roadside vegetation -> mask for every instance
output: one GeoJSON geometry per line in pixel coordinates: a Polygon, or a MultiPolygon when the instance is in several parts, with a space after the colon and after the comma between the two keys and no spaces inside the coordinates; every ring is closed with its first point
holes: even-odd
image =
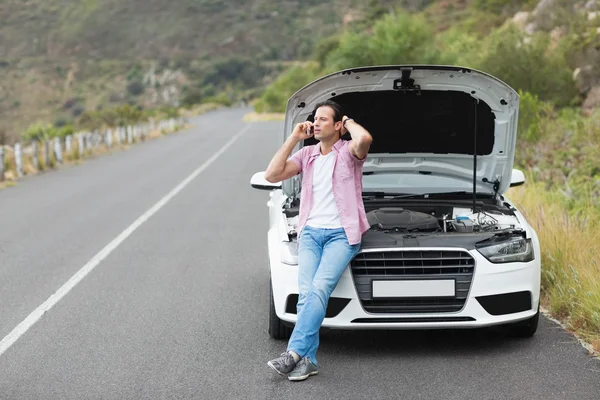
{"type": "MultiPolygon", "coordinates": [[[[25,176],[32,175],[58,168],[60,163],[54,150],[53,139],[60,138],[62,143],[62,164],[78,164],[89,158],[116,151],[124,151],[139,142],[156,139],[178,131],[186,127],[185,123],[180,123],[188,117],[198,115],[223,106],[216,103],[207,103],[186,109],[179,109],[171,108],[142,112],[126,106],[100,112],[91,113],[84,117],[77,132],[85,131],[90,132],[96,131],[104,134],[109,128],[112,132],[110,147],[104,140],[99,144],[80,148],[80,143],[74,135],[76,133],[72,125],[67,125],[59,128],[50,124],[32,124],[22,136],[23,153],[22,158],[22,171],[25,176]],[[116,127],[123,127],[149,123],[152,120],[156,122],[165,121],[172,118],[176,121],[173,128],[157,126],[144,135],[133,136],[131,145],[127,140],[118,142],[116,127]],[[64,145],[66,136],[72,136],[71,150],[67,151],[64,145]],[[49,142],[48,160],[45,159],[45,142],[49,142]],[[33,141],[37,141],[37,152],[30,146],[33,141]]],[[[0,189],[14,186],[18,180],[17,165],[13,147],[5,146],[4,151],[4,181],[0,180],[0,189]]]]}
{"type": "Polygon", "coordinates": [[[593,49],[600,48],[600,19],[582,9],[573,9],[573,2],[556,0],[551,11],[543,10],[538,13],[534,31],[527,32],[526,23],[511,19],[517,11],[531,11],[538,5],[537,1],[509,1],[478,0],[436,2],[421,12],[413,13],[397,10],[380,18],[367,30],[351,29],[317,42],[311,59],[284,71],[254,104],[256,112],[283,112],[288,98],[297,90],[317,77],[345,68],[367,65],[426,63],[462,65],[487,72],[501,79],[519,91],[521,98],[518,142],[515,167],[524,170],[527,180],[525,186],[511,189],[506,195],[519,204],[537,231],[541,240],[543,307],[553,316],[600,351],[600,163],[600,109],[583,110],[584,97],[582,87],[588,83],[579,81],[577,68],[586,62],[600,64],[600,56],[594,55],[593,49]]]}

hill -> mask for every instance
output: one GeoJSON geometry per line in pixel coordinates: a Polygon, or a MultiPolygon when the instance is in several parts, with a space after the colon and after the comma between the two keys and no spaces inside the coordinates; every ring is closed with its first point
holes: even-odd
{"type": "Polygon", "coordinates": [[[195,103],[220,94],[226,94],[229,99],[241,97],[245,91],[260,90],[290,63],[311,56],[315,43],[349,25],[365,24],[395,7],[419,8],[431,2],[414,0],[239,0],[234,3],[211,0],[182,0],[175,2],[164,0],[3,0],[0,6],[0,130],[13,139],[34,122],[48,122],[58,125],[75,122],[83,112],[126,103],[142,107],[175,106],[185,103],[195,103]]]}

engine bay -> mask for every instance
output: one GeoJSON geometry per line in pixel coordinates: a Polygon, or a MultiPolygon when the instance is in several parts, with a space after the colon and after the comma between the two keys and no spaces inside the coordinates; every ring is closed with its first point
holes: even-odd
{"type": "MultiPolygon", "coordinates": [[[[362,239],[363,247],[416,247],[439,246],[474,248],[477,243],[499,235],[525,234],[511,207],[506,204],[496,204],[492,201],[477,201],[475,209],[470,201],[418,199],[404,200],[380,199],[375,201],[364,201],[365,209],[370,228],[362,239]]],[[[297,208],[287,210],[288,232],[294,241],[298,223],[297,208]]]]}
{"type": "Polygon", "coordinates": [[[494,209],[476,209],[474,213],[472,208],[461,206],[450,206],[446,209],[430,209],[425,211],[427,206],[381,207],[367,211],[367,218],[373,230],[395,233],[466,233],[489,232],[518,228],[519,224],[517,218],[507,209],[505,213],[494,209]]]}

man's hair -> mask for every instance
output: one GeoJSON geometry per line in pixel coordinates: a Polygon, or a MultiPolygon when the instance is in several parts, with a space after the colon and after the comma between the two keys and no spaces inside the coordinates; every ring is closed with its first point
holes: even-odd
{"type": "Polygon", "coordinates": [[[336,122],[341,121],[344,114],[343,113],[341,106],[339,104],[332,100],[326,100],[324,101],[319,103],[315,105],[313,112],[313,120],[314,122],[314,117],[316,114],[317,109],[324,106],[327,106],[332,108],[334,112],[333,118],[334,122],[336,122]]]}

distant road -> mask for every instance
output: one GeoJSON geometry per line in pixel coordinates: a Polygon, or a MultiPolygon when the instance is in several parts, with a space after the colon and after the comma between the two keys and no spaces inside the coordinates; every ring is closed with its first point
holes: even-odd
{"type": "Polygon", "coordinates": [[[281,139],[282,122],[246,124],[241,120],[246,110],[219,110],[193,119],[191,129],[58,171],[28,178],[0,193],[0,337],[13,342],[0,356],[0,399],[446,399],[600,399],[600,361],[590,358],[574,338],[543,317],[539,331],[531,340],[509,339],[494,331],[376,332],[324,331],[321,342],[321,374],[301,383],[292,383],[273,374],[265,363],[285,350],[285,342],[271,340],[267,335],[268,279],[266,240],[268,193],[252,189],[248,183],[253,172],[264,170],[281,139]],[[27,317],[49,299],[49,311],[27,317]],[[59,301],[49,298],[62,287],[59,301]]]}

